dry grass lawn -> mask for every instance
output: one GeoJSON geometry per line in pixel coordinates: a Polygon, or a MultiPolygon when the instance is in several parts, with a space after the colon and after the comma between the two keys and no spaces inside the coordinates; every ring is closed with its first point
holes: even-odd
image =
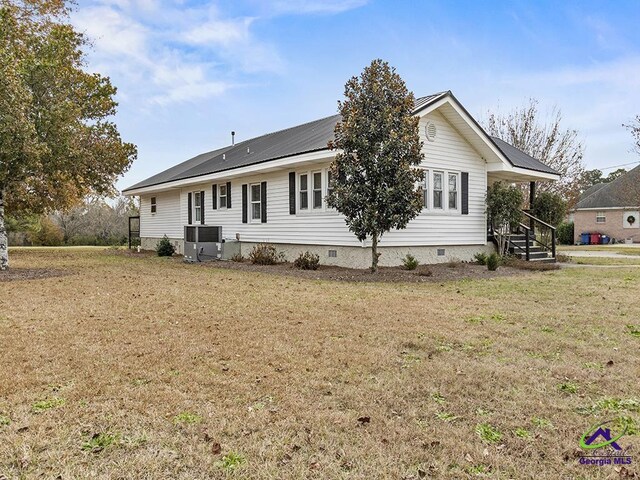
{"type": "Polygon", "coordinates": [[[489,279],[419,284],[341,283],[186,265],[170,259],[128,257],[110,250],[13,250],[13,267],[66,270],[66,276],[0,282],[0,478],[336,479],[488,478],[505,479],[633,478],[640,462],[640,268],[576,268],[489,279]],[[578,439],[592,423],[624,416],[630,428],[619,444],[636,449],[630,466],[580,466],[578,439]]]}

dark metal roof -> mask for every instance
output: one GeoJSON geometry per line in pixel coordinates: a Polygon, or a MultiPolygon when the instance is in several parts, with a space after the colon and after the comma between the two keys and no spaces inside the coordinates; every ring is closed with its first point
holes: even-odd
{"type": "MultiPolygon", "coordinates": [[[[300,154],[325,150],[329,141],[334,140],[334,127],[340,119],[340,114],[328,117],[264,135],[216,150],[201,154],[144,180],[124,190],[124,192],[137,189],[234,169],[300,154]]],[[[529,169],[552,173],[557,173],[550,168],[498,139],[493,140],[501,142],[498,146],[514,165],[529,169]]],[[[443,96],[452,95],[448,90],[416,99],[414,112],[422,110],[443,96]]]]}
{"type": "Polygon", "coordinates": [[[636,207],[640,206],[640,165],[609,183],[604,184],[598,189],[578,202],[575,209],[596,208],[636,207]]]}
{"type": "Polygon", "coordinates": [[[558,174],[558,172],[540,161],[532,157],[506,142],[496,137],[491,137],[491,139],[502,152],[515,167],[528,169],[545,173],[558,174]]]}

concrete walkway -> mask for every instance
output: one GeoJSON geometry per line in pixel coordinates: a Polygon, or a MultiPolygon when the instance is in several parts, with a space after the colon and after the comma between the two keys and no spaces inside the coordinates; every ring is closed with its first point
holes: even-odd
{"type": "MultiPolygon", "coordinates": [[[[589,257],[612,258],[621,258],[636,259],[640,260],[640,255],[621,254],[614,251],[592,250],[572,251],[574,250],[561,250],[557,253],[573,257],[589,257]]],[[[640,248],[639,251],[640,254],[640,248]]]]}
{"type": "Polygon", "coordinates": [[[562,268],[602,268],[607,269],[636,268],[640,268],[640,264],[627,264],[605,265],[582,264],[566,263],[562,263],[558,262],[558,265],[562,268]]]}

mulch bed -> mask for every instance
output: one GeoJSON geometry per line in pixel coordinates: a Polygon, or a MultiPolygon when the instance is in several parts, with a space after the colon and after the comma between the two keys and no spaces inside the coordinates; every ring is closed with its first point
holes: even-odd
{"type": "Polygon", "coordinates": [[[41,279],[69,275],[71,272],[65,270],[44,268],[16,268],[10,267],[8,270],[0,271],[0,282],[4,282],[28,280],[41,279]]]}
{"type": "Polygon", "coordinates": [[[519,269],[503,266],[496,271],[489,271],[486,266],[468,263],[456,263],[421,265],[415,270],[411,271],[398,267],[380,267],[378,273],[374,274],[367,269],[355,269],[333,266],[322,265],[316,270],[298,270],[290,263],[284,263],[276,265],[255,265],[248,262],[214,261],[194,265],[206,268],[221,268],[286,276],[309,279],[354,282],[437,282],[467,279],[487,279],[499,277],[522,275],[530,273],[519,269]]]}

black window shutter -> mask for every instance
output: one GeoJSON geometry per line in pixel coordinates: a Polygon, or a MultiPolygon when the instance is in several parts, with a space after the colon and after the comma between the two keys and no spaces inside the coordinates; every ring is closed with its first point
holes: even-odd
{"type": "Polygon", "coordinates": [[[192,224],[192,194],[190,191],[188,194],[188,224],[192,224]]]}
{"type": "Polygon", "coordinates": [[[265,181],[266,182],[261,182],[261,223],[267,223],[267,182],[265,181]]]}
{"type": "Polygon", "coordinates": [[[231,182],[227,182],[226,184],[227,196],[227,208],[231,208],[231,182]]]}
{"type": "Polygon", "coordinates": [[[296,172],[289,172],[289,204],[290,214],[292,215],[296,213],[296,191],[295,193],[296,185],[296,172]]]}
{"type": "Polygon", "coordinates": [[[242,187],[242,223],[247,223],[248,218],[247,211],[248,206],[247,204],[248,197],[248,188],[247,184],[243,184],[242,187]]]}
{"type": "Polygon", "coordinates": [[[217,209],[217,184],[213,184],[212,187],[212,207],[214,210],[217,209]]]}
{"type": "Polygon", "coordinates": [[[469,172],[461,172],[461,189],[462,187],[461,196],[461,213],[466,216],[469,212],[469,203],[468,199],[469,195],[469,172]]]}
{"type": "Polygon", "coordinates": [[[201,224],[205,224],[205,192],[203,191],[201,191],[200,209],[201,211],[201,224]]]}

